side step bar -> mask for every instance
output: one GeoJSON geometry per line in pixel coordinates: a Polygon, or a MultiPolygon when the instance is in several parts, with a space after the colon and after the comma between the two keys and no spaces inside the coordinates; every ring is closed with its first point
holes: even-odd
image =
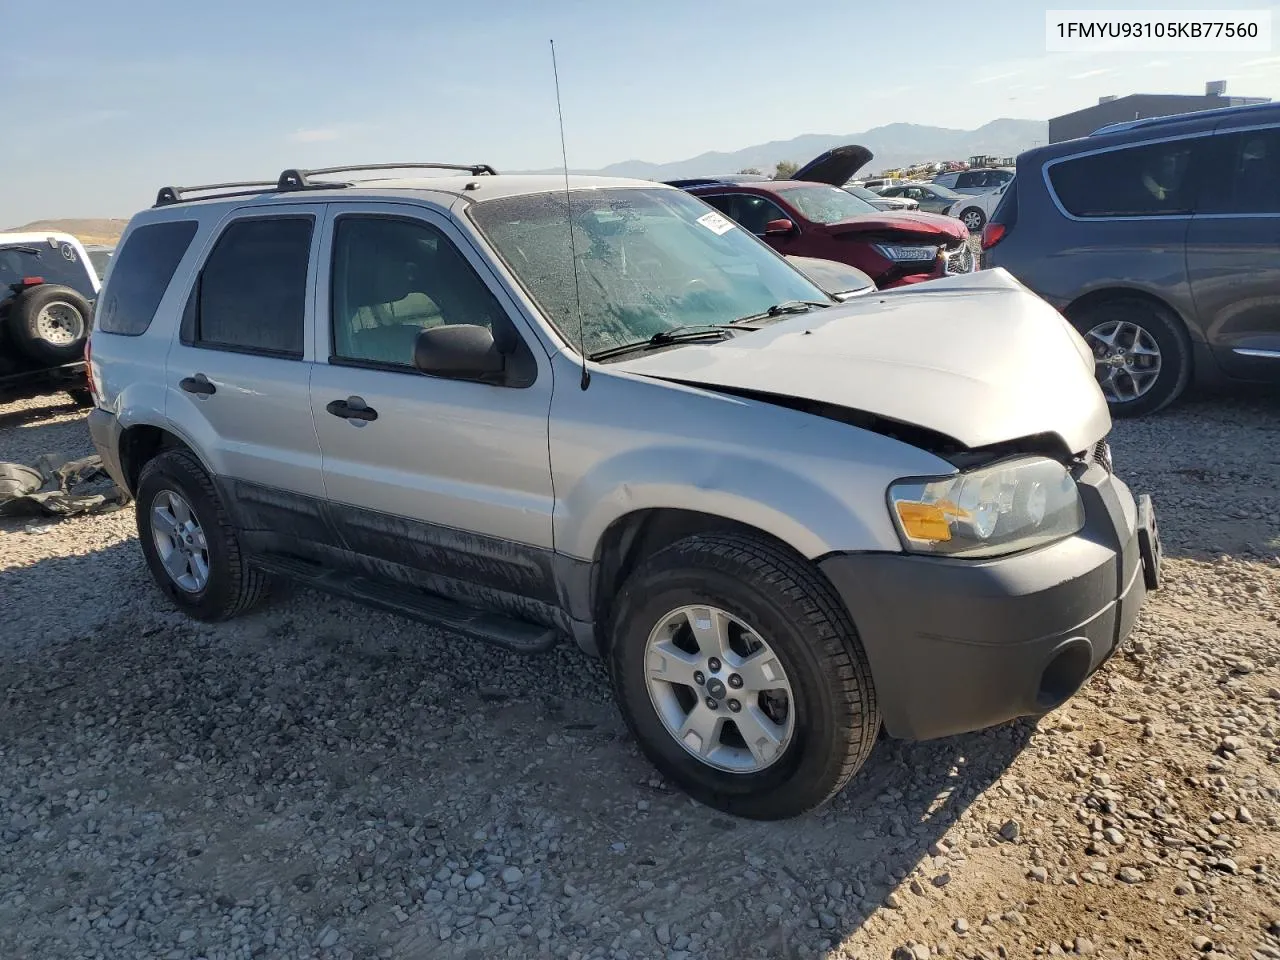
{"type": "Polygon", "coordinates": [[[287,578],[318,590],[449,629],[474,639],[494,644],[518,653],[538,653],[547,651],[560,640],[562,634],[556,629],[473,608],[449,599],[413,587],[396,585],[282,556],[255,556],[251,562],[265,572],[287,578]]]}

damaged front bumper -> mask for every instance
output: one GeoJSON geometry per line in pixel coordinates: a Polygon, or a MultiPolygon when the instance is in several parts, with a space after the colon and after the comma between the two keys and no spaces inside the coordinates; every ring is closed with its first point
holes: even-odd
{"type": "Polygon", "coordinates": [[[1162,553],[1153,504],[1148,496],[1137,498],[1101,464],[1092,463],[1078,480],[1086,518],[1080,533],[1055,543],[1003,558],[977,561],[901,554],[839,554],[819,564],[845,602],[869,658],[884,723],[890,736],[911,740],[925,740],[980,729],[1019,717],[1041,715],[1064,703],[1125,642],[1148,591],[1159,587],[1162,553]]]}

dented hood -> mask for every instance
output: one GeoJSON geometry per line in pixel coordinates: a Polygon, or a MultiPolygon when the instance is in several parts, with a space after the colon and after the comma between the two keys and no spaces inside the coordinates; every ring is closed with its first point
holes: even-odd
{"type": "Polygon", "coordinates": [[[844,186],[854,175],[860,169],[873,158],[872,152],[864,146],[852,144],[834,148],[823,153],[799,169],[790,179],[803,181],[827,183],[839,187],[844,186]]]}
{"type": "Polygon", "coordinates": [[[775,321],[758,330],[708,344],[689,343],[612,365],[630,373],[695,385],[811,400],[863,412],[940,432],[971,448],[1047,433],[1060,435],[1071,452],[1083,452],[1108,433],[1112,420],[1094,376],[1092,355],[1079,336],[1053,308],[1001,268],[930,282],[775,321]]]}

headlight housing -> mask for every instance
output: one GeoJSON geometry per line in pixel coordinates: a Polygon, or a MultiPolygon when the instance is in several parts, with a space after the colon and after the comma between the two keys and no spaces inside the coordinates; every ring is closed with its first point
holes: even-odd
{"type": "Polygon", "coordinates": [[[935,245],[924,245],[890,244],[879,243],[874,245],[879,252],[888,259],[897,262],[928,262],[937,256],[939,247],[935,245]]]}
{"type": "Polygon", "coordinates": [[[905,548],[910,552],[969,558],[987,557],[1020,551],[1078,533],[1084,522],[1084,508],[1075,482],[1064,465],[1048,458],[1036,457],[1006,461],[947,477],[902,480],[889,489],[889,504],[905,548]]]}

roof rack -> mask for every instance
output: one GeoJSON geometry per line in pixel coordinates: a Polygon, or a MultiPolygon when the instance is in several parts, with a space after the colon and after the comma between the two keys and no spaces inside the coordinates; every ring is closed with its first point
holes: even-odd
{"type": "Polygon", "coordinates": [[[292,168],[284,170],[276,180],[264,181],[246,181],[187,186],[165,186],[160,189],[155,203],[156,207],[174,204],[192,200],[217,199],[306,190],[346,188],[354,184],[345,182],[311,181],[311,176],[370,170],[436,169],[466,172],[473,176],[497,175],[497,171],[489,164],[472,164],[420,163],[392,163],[353,165],[311,169],[292,168]],[[190,194],[208,194],[196,197],[190,194]]]}
{"type": "Polygon", "coordinates": [[[1236,115],[1241,113],[1266,112],[1266,108],[1276,109],[1277,104],[1268,101],[1261,103],[1238,104],[1195,111],[1184,112],[1111,123],[1098,128],[1086,136],[1093,137],[1132,130],[1169,125],[1208,118],[1236,115]]]}
{"type": "Polygon", "coordinates": [[[166,186],[161,188],[158,193],[155,206],[160,206],[182,202],[191,199],[211,199],[207,197],[193,198],[187,194],[216,190],[233,192],[220,193],[215,196],[224,197],[253,195],[264,192],[262,188],[271,188],[276,186],[276,181],[242,181],[203,185],[185,186],[166,186]]]}
{"type": "Polygon", "coordinates": [[[497,171],[489,164],[467,164],[429,163],[419,162],[417,163],[385,163],[339,166],[311,169],[288,169],[282,172],[276,185],[276,189],[282,192],[291,190],[324,189],[348,185],[329,182],[311,182],[310,176],[371,170],[434,169],[460,171],[469,173],[473,176],[490,175],[497,175],[497,171]]]}

